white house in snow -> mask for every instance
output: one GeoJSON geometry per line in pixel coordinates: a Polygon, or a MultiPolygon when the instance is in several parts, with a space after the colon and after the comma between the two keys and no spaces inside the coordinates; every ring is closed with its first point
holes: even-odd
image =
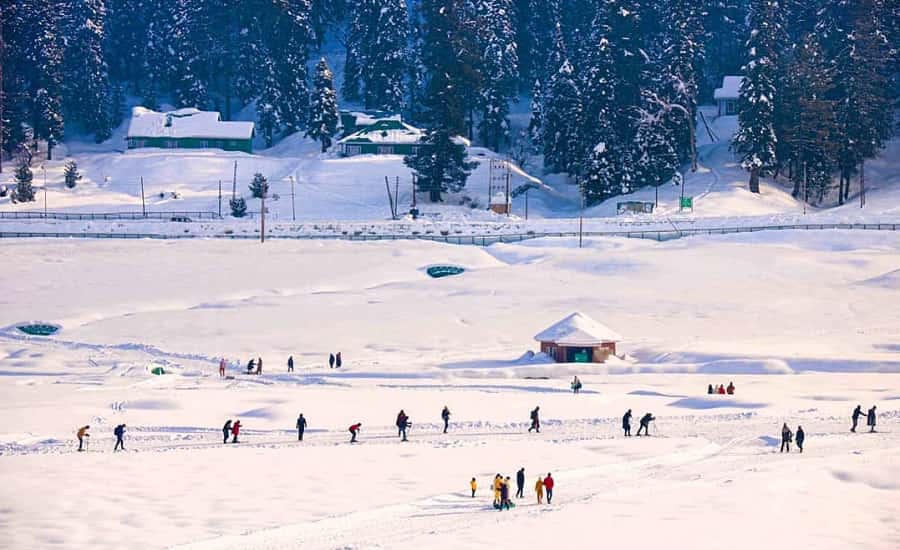
{"type": "Polygon", "coordinates": [[[580,312],[575,312],[541,332],[534,337],[541,345],[541,351],[552,358],[557,362],[564,363],[576,362],[581,363],[603,363],[611,355],[616,354],[616,343],[622,340],[621,336],[611,329],[580,312]]]}
{"type": "Polygon", "coordinates": [[[718,107],[718,116],[730,116],[738,114],[738,101],[740,94],[740,88],[743,80],[743,76],[724,76],[722,87],[714,89],[714,98],[718,107]]]}
{"type": "Polygon", "coordinates": [[[184,108],[167,112],[158,112],[139,106],[133,108],[127,136],[127,145],[129,149],[149,147],[176,149],[201,149],[214,148],[252,153],[252,139],[254,135],[254,123],[246,121],[222,121],[219,113],[214,111],[203,111],[193,108],[184,108]]]}
{"type": "MultiPolygon", "coordinates": [[[[407,123],[403,122],[400,115],[391,115],[383,118],[356,118],[355,124],[358,129],[338,141],[340,151],[343,156],[351,156],[363,154],[386,155],[412,155],[418,153],[420,149],[430,147],[422,141],[424,131],[407,123]]],[[[471,144],[465,139],[456,135],[453,140],[456,144],[466,148],[471,144]]]]}

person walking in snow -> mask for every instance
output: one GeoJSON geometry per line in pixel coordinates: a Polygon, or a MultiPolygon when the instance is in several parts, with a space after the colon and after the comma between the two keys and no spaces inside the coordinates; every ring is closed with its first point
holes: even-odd
{"type": "Polygon", "coordinates": [[[540,476],[538,476],[535,485],[535,491],[537,500],[537,504],[542,504],[543,502],[544,491],[543,480],[540,476]]]}
{"type": "Polygon", "coordinates": [[[300,413],[297,419],[296,426],[298,433],[298,441],[303,441],[303,435],[307,425],[307,421],[302,413],[300,413]]]}
{"type": "Polygon", "coordinates": [[[470,482],[471,495],[473,499],[476,495],[477,486],[477,482],[475,477],[473,477],[470,482]]]}
{"type": "Polygon", "coordinates": [[[642,430],[645,436],[649,436],[649,423],[655,420],[651,413],[647,412],[640,420],[639,430],[636,435],[640,437],[642,430]]]}
{"type": "Polygon", "coordinates": [[[228,439],[231,433],[232,427],[232,420],[228,419],[224,425],[222,429],[223,435],[223,444],[228,444],[228,439]]]}
{"type": "Polygon", "coordinates": [[[260,356],[257,361],[257,365],[255,374],[257,375],[261,375],[262,374],[263,362],[260,356]]]}
{"type": "Polygon", "coordinates": [[[294,371],[294,361],[292,355],[288,358],[287,364],[288,372],[290,373],[294,371]]]}
{"type": "Polygon", "coordinates": [[[444,425],[443,433],[446,434],[448,430],[450,416],[451,414],[448,407],[445,405],[441,413],[441,417],[443,421],[444,425]]]}
{"type": "Polygon", "coordinates": [[[552,499],[554,484],[555,484],[550,472],[546,476],[543,481],[543,486],[546,492],[547,500],[548,504],[552,504],[552,499]]]}
{"type": "Polygon", "coordinates": [[[120,449],[124,451],[124,442],[125,424],[121,424],[116,426],[114,430],[114,434],[116,437],[116,441],[114,449],[114,452],[120,449]]]}
{"type": "Polygon", "coordinates": [[[796,446],[801,454],[803,453],[803,444],[805,440],[805,433],[801,426],[798,425],[795,438],[796,442],[796,446]]]}
{"type": "Polygon", "coordinates": [[[875,432],[876,422],[876,406],[873,405],[868,411],[867,418],[867,424],[870,428],[869,432],[871,433],[875,432]]]}
{"type": "Polygon", "coordinates": [[[499,506],[501,502],[501,497],[502,477],[498,472],[493,481],[492,488],[494,495],[494,506],[499,506]]]}
{"type": "Polygon", "coordinates": [[[396,425],[398,428],[398,436],[400,436],[402,441],[407,441],[407,429],[409,422],[409,418],[402,409],[398,414],[396,421],[396,425]]]}
{"type": "Polygon", "coordinates": [[[731,381],[726,389],[726,393],[729,395],[733,395],[735,391],[735,387],[733,383],[731,381]]]}
{"type": "Polygon", "coordinates": [[[330,368],[334,368],[335,362],[336,359],[334,354],[332,352],[329,357],[329,364],[330,368]]]}
{"type": "Polygon", "coordinates": [[[233,437],[231,443],[234,444],[239,443],[238,439],[240,431],[241,425],[240,420],[236,420],[232,426],[232,433],[233,437]]]}
{"type": "Polygon", "coordinates": [[[502,511],[505,506],[507,512],[510,508],[509,489],[510,480],[508,476],[501,482],[500,493],[500,506],[498,507],[498,511],[502,511]]]}
{"type": "Polygon", "coordinates": [[[573,391],[574,395],[579,393],[581,388],[582,388],[582,384],[578,377],[576,376],[575,376],[572,383],[571,382],[571,387],[573,391]]]}
{"type": "Polygon", "coordinates": [[[85,425],[78,430],[76,435],[79,443],[78,450],[81,453],[84,449],[85,438],[89,438],[91,434],[87,433],[90,428],[90,425],[85,425]]]}
{"type": "Polygon", "coordinates": [[[852,414],[852,421],[851,432],[855,433],[858,423],[859,417],[863,415],[863,413],[861,409],[861,405],[857,405],[852,414]]]}
{"type": "Polygon", "coordinates": [[[524,466],[517,472],[516,477],[517,487],[516,498],[524,498],[525,472],[524,466]]]}
{"type": "Polygon", "coordinates": [[[631,428],[632,410],[628,409],[624,415],[622,421],[622,429],[623,427],[625,437],[631,437],[631,428]]]}
{"type": "Polygon", "coordinates": [[[335,362],[335,368],[341,368],[342,364],[342,357],[341,352],[336,353],[335,362]]]}
{"type": "Polygon", "coordinates": [[[247,365],[247,374],[249,375],[254,373],[255,367],[255,360],[251,358],[247,365]]]}
{"type": "Polygon", "coordinates": [[[351,434],[351,438],[350,443],[355,443],[357,440],[357,436],[361,428],[362,422],[350,426],[349,430],[351,434]]]}
{"type": "Polygon", "coordinates": [[[716,392],[715,391],[712,384],[709,384],[707,393],[710,395],[712,395],[716,392]]]}
{"type": "Polygon", "coordinates": [[[224,358],[223,357],[220,361],[219,366],[219,374],[220,378],[224,378],[225,376],[226,367],[226,363],[224,358]]]}
{"type": "Polygon", "coordinates": [[[540,434],[539,405],[533,410],[532,410],[530,414],[531,424],[530,428],[528,430],[529,433],[533,430],[540,434]]]}
{"type": "Polygon", "coordinates": [[[790,450],[790,444],[793,438],[793,434],[785,422],[782,429],[782,439],[780,452],[785,452],[785,449],[789,454],[790,450]]]}
{"type": "Polygon", "coordinates": [[[717,393],[720,395],[725,395],[726,393],[726,391],[723,385],[720,384],[718,387],[717,393]]]}

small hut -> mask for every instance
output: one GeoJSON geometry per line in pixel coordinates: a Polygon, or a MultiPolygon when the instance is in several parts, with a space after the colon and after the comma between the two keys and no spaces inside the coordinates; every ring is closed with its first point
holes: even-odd
{"type": "Polygon", "coordinates": [[[541,351],[561,363],[603,363],[611,355],[616,354],[616,343],[623,339],[617,333],[602,324],[579,312],[575,312],[562,320],[536,335],[534,339],[541,343],[541,351]]]}

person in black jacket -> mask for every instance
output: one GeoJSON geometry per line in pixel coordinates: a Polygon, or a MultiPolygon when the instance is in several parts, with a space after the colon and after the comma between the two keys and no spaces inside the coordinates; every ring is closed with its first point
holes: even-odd
{"type": "Polygon", "coordinates": [[[329,364],[330,368],[334,368],[335,361],[335,357],[333,353],[331,353],[329,357],[329,364]]]}
{"type": "Polygon", "coordinates": [[[801,454],[803,451],[803,445],[805,438],[805,433],[802,428],[803,427],[798,425],[795,438],[796,444],[799,451],[801,454]]]}
{"type": "Polygon", "coordinates": [[[868,410],[867,419],[867,424],[870,428],[870,433],[875,432],[876,422],[876,406],[872,405],[874,406],[868,410]]]}
{"type": "Polygon", "coordinates": [[[863,413],[861,409],[861,405],[857,405],[852,414],[852,421],[851,432],[855,433],[858,423],[859,417],[863,415],[863,413]]]}
{"type": "Polygon", "coordinates": [[[228,439],[231,433],[232,427],[232,419],[227,420],[222,429],[223,433],[223,443],[228,443],[228,439]]]}
{"type": "Polygon", "coordinates": [[[302,413],[301,413],[298,418],[296,423],[296,427],[298,431],[298,441],[303,441],[303,436],[307,423],[307,421],[302,413]]]}
{"type": "Polygon", "coordinates": [[[293,372],[294,370],[294,361],[292,356],[289,356],[288,363],[287,361],[288,372],[293,372]]]}
{"type": "Polygon", "coordinates": [[[636,435],[640,437],[642,429],[644,431],[644,435],[649,436],[649,423],[655,420],[651,413],[646,413],[640,420],[640,424],[639,429],[636,435]]]}
{"type": "Polygon", "coordinates": [[[707,393],[711,395],[715,393],[715,391],[712,385],[713,384],[709,384],[707,393]]]}
{"type": "Polygon", "coordinates": [[[407,441],[407,428],[409,424],[409,418],[403,410],[401,410],[398,415],[396,421],[396,425],[398,428],[398,436],[400,436],[402,441],[407,441]]]}
{"type": "Polygon", "coordinates": [[[515,496],[518,498],[524,498],[525,473],[524,467],[518,471],[516,476],[517,486],[517,491],[515,496]]]}
{"type": "Polygon", "coordinates": [[[114,434],[116,437],[116,443],[114,449],[115,452],[120,449],[124,451],[124,442],[125,424],[121,424],[116,426],[114,430],[114,434]]]}
{"type": "Polygon", "coordinates": [[[441,412],[441,416],[444,423],[443,433],[447,434],[449,424],[449,420],[451,413],[446,405],[441,412]]]}
{"type": "Polygon", "coordinates": [[[782,440],[780,452],[785,452],[785,449],[789,454],[790,450],[790,444],[793,438],[793,434],[786,423],[784,423],[782,431],[782,440]]]}
{"type": "Polygon", "coordinates": [[[622,427],[624,431],[624,435],[627,437],[631,437],[631,426],[632,410],[629,408],[623,417],[622,422],[622,427]]]}
{"type": "Polygon", "coordinates": [[[529,433],[533,430],[540,434],[540,432],[539,409],[539,405],[530,413],[531,425],[528,431],[529,433]]]}

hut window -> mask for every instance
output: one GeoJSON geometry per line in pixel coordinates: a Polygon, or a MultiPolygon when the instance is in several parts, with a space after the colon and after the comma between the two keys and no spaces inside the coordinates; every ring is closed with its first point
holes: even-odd
{"type": "Polygon", "coordinates": [[[379,146],[378,149],[378,154],[393,154],[395,149],[391,146],[379,146]]]}

